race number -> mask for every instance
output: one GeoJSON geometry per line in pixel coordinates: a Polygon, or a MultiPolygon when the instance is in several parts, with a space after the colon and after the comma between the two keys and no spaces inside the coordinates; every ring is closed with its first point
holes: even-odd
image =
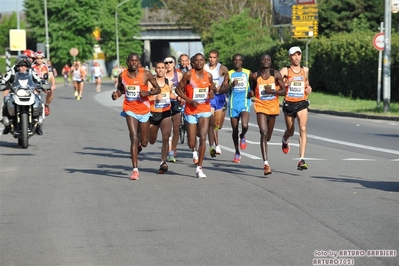
{"type": "Polygon", "coordinates": [[[207,99],[208,95],[209,87],[205,87],[207,88],[194,88],[193,99],[195,101],[198,103],[204,103],[207,99]]]}

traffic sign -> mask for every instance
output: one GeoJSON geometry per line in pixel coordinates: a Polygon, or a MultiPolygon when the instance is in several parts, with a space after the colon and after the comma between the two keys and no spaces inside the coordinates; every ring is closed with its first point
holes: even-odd
{"type": "Polygon", "coordinates": [[[291,30],[293,38],[310,38],[318,36],[318,4],[310,4],[306,5],[292,5],[292,15],[291,30]]]}
{"type": "Polygon", "coordinates": [[[381,51],[384,50],[384,33],[378,33],[374,36],[373,41],[373,45],[375,48],[376,49],[381,51]]]}
{"type": "Polygon", "coordinates": [[[75,57],[79,54],[79,50],[76,48],[71,48],[70,51],[70,55],[74,57],[75,57]]]}

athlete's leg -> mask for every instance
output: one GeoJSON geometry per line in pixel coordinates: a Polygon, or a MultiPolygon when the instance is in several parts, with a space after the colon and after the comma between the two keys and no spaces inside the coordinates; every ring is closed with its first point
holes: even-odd
{"type": "Polygon", "coordinates": [[[257,121],[259,129],[260,135],[260,145],[263,161],[267,161],[268,159],[268,153],[267,155],[268,149],[267,144],[268,132],[268,128],[267,117],[265,114],[261,113],[257,113],[256,115],[257,117],[257,121]]]}
{"type": "Polygon", "coordinates": [[[238,154],[240,154],[238,146],[238,126],[240,117],[233,117],[235,118],[230,118],[231,125],[232,129],[232,137],[235,149],[235,153],[238,154]]]}
{"type": "Polygon", "coordinates": [[[304,158],[306,150],[307,140],[307,129],[308,113],[308,109],[306,108],[297,113],[297,117],[299,128],[299,152],[300,158],[304,158]]]}
{"type": "Polygon", "coordinates": [[[240,136],[241,139],[244,138],[248,130],[248,125],[249,123],[250,113],[245,111],[240,113],[242,129],[240,136]]]}
{"type": "Polygon", "coordinates": [[[198,166],[202,167],[202,165],[205,153],[206,147],[206,138],[209,126],[209,117],[202,117],[200,118],[199,118],[197,126],[199,133],[199,145],[198,149],[199,157],[198,166]]]}
{"type": "Polygon", "coordinates": [[[179,140],[179,127],[181,119],[181,112],[178,112],[172,116],[172,123],[173,127],[172,129],[173,133],[172,137],[172,141],[170,149],[176,153],[177,149],[177,145],[179,140]]]}
{"type": "Polygon", "coordinates": [[[138,124],[139,124],[138,120],[128,115],[126,115],[126,120],[129,132],[130,139],[131,143],[130,149],[131,155],[132,164],[133,168],[138,168],[138,151],[137,147],[139,142],[138,137],[138,124]]]}
{"type": "Polygon", "coordinates": [[[169,139],[171,132],[172,125],[170,117],[165,117],[161,122],[160,126],[162,137],[162,146],[161,150],[162,156],[162,160],[160,161],[165,162],[167,159],[167,157],[169,149],[169,139]]]}

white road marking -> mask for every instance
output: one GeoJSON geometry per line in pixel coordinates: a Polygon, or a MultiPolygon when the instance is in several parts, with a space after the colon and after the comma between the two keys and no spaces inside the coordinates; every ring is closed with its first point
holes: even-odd
{"type": "Polygon", "coordinates": [[[343,159],[341,160],[348,161],[377,161],[373,159],[358,158],[345,158],[347,159],[343,159]]]}

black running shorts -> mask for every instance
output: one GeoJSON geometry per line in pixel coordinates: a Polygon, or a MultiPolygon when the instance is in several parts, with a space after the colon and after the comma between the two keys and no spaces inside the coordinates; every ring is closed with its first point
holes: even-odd
{"type": "Polygon", "coordinates": [[[182,110],[182,106],[179,101],[173,101],[172,100],[171,105],[172,116],[176,114],[181,112],[182,110]]]}
{"type": "Polygon", "coordinates": [[[302,110],[305,109],[307,109],[309,105],[309,101],[308,100],[304,100],[302,101],[296,102],[292,102],[284,101],[283,103],[283,107],[282,109],[284,114],[288,116],[292,116],[295,118],[297,117],[297,113],[302,110]]]}
{"type": "Polygon", "coordinates": [[[151,125],[159,126],[163,119],[167,118],[171,116],[171,110],[167,110],[169,111],[161,112],[151,112],[151,115],[149,121],[151,125]]]}

